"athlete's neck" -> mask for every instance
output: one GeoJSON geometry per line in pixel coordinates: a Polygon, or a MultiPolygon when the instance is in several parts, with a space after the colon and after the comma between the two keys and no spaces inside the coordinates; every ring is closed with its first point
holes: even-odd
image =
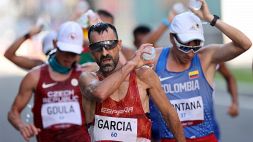
{"type": "Polygon", "coordinates": [[[169,71],[177,72],[181,72],[187,69],[188,69],[191,64],[191,60],[189,60],[183,57],[183,55],[182,55],[183,53],[179,53],[182,51],[178,51],[176,48],[178,47],[174,47],[172,48],[171,48],[167,62],[167,66],[169,71]]]}
{"type": "Polygon", "coordinates": [[[71,70],[71,68],[68,68],[63,66],[59,64],[57,60],[55,55],[52,55],[49,59],[48,61],[50,66],[53,70],[54,71],[61,74],[68,74],[71,70]]]}

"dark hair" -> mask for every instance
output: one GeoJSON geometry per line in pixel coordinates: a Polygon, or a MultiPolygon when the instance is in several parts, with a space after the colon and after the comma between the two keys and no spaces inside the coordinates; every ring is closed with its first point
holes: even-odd
{"type": "Polygon", "coordinates": [[[148,26],[142,25],[140,25],[136,27],[133,32],[134,37],[137,38],[135,37],[139,34],[146,34],[151,32],[151,30],[148,26]]]}
{"type": "Polygon", "coordinates": [[[105,10],[100,9],[96,11],[99,16],[104,16],[110,18],[112,18],[112,21],[114,21],[114,16],[109,12],[105,10]]]}
{"type": "Polygon", "coordinates": [[[94,25],[92,25],[89,29],[88,33],[88,37],[90,44],[92,43],[91,34],[93,32],[98,32],[96,33],[101,34],[105,31],[108,32],[108,28],[112,29],[115,35],[116,39],[117,40],[118,40],[118,36],[116,28],[112,25],[108,23],[105,23],[101,22],[99,23],[98,23],[94,25]]]}

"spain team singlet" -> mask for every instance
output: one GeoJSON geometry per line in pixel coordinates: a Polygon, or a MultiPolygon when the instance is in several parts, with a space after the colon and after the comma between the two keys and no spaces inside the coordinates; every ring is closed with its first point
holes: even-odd
{"type": "Polygon", "coordinates": [[[81,72],[74,68],[70,76],[67,80],[59,82],[60,81],[54,81],[50,76],[49,71],[49,66],[46,64],[40,68],[40,76],[37,87],[35,92],[33,112],[34,116],[34,125],[42,130],[37,137],[38,141],[41,142],[48,141],[52,142],[56,141],[83,142],[89,142],[90,140],[87,130],[85,126],[85,119],[84,112],[82,108],[82,102],[80,89],[78,83],[78,79],[81,72]]]}
{"type": "Polygon", "coordinates": [[[118,101],[113,101],[110,97],[101,103],[97,103],[96,108],[95,114],[94,129],[94,135],[95,141],[104,141],[108,142],[113,141],[120,141],[135,142],[141,139],[144,142],[150,141],[151,135],[151,121],[146,115],[143,109],[137,85],[136,75],[135,71],[130,73],[129,84],[128,90],[126,96],[122,100],[118,101]]]}
{"type": "MultiPolygon", "coordinates": [[[[184,133],[186,137],[190,139],[194,138],[198,138],[207,136],[213,133],[214,129],[213,122],[213,107],[212,94],[213,90],[207,81],[203,73],[200,61],[198,56],[196,53],[193,59],[189,68],[182,72],[174,72],[168,71],[166,67],[169,54],[170,50],[169,48],[164,48],[161,53],[158,61],[156,67],[156,72],[158,75],[162,85],[162,87],[174,108],[175,108],[178,114],[179,118],[181,122],[184,127],[184,133]]],[[[171,139],[174,137],[163,119],[161,114],[151,99],[150,104],[150,110],[152,122],[152,132],[154,132],[156,136],[162,139],[171,139]]]]}

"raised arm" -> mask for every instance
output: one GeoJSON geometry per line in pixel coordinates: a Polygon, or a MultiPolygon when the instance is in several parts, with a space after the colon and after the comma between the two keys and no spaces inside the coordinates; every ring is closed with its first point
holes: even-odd
{"type": "MultiPolygon", "coordinates": [[[[208,49],[208,53],[207,54],[210,58],[210,62],[215,64],[227,61],[232,59],[236,57],[244,52],[250,48],[252,44],[249,38],[243,33],[239,30],[232,26],[226,23],[219,19],[215,22],[217,23],[213,22],[214,26],[220,30],[223,33],[230,39],[231,39],[231,42],[224,44],[220,45],[216,45],[211,48],[208,49]]],[[[212,23],[212,21],[216,21],[214,19],[215,17],[209,11],[207,3],[203,0],[198,0],[202,2],[202,6],[200,10],[195,10],[191,9],[193,13],[194,13],[203,20],[208,21],[206,22],[212,23]]]]}
{"type": "Polygon", "coordinates": [[[229,115],[233,117],[237,116],[239,112],[238,101],[238,93],[236,81],[234,77],[228,69],[225,64],[226,63],[222,63],[218,65],[220,65],[220,66],[218,70],[225,79],[226,81],[227,89],[231,97],[231,104],[228,111],[229,115]]]}
{"type": "Polygon", "coordinates": [[[134,57],[124,65],[101,81],[99,81],[97,76],[92,73],[83,73],[79,79],[80,85],[81,90],[83,94],[84,95],[89,98],[98,100],[99,101],[103,101],[115,92],[133,69],[137,68],[146,64],[152,63],[152,61],[145,61],[141,59],[141,56],[144,51],[144,50],[147,46],[151,46],[151,44],[143,44],[145,45],[141,46],[139,50],[137,50],[134,57]]]}
{"type": "Polygon", "coordinates": [[[83,95],[86,95],[86,97],[100,101],[102,101],[109,97],[109,96],[113,94],[113,93],[125,79],[131,71],[135,68],[135,64],[131,63],[132,62],[127,62],[124,66],[109,76],[104,79],[105,80],[100,81],[91,73],[83,73],[80,78],[79,80],[80,84],[80,87],[82,91],[83,95]]]}
{"type": "Polygon", "coordinates": [[[38,134],[40,131],[41,130],[37,128],[32,124],[27,124],[21,120],[21,113],[24,108],[28,103],[32,96],[32,93],[35,87],[34,86],[35,81],[32,73],[28,73],[24,78],[21,83],[18,94],[17,95],[14,101],[8,114],[8,119],[11,124],[18,130],[26,141],[29,141],[30,137],[31,137],[38,134]]]}
{"type": "Polygon", "coordinates": [[[42,64],[43,62],[39,60],[34,59],[30,59],[26,57],[22,56],[18,56],[17,57],[16,52],[22,44],[24,42],[28,39],[36,34],[37,34],[41,31],[41,27],[33,27],[30,32],[29,32],[23,36],[19,38],[13,43],[10,46],[6,51],[4,55],[5,57],[18,66],[24,69],[29,70],[38,65],[42,64]]]}
{"type": "Polygon", "coordinates": [[[161,84],[159,79],[155,72],[150,68],[143,69],[142,67],[140,79],[141,80],[150,86],[149,90],[150,96],[151,94],[152,99],[160,111],[162,115],[168,126],[172,132],[177,142],[185,142],[185,138],[182,126],[177,113],[173,106],[171,104],[169,100],[166,96],[161,86],[161,84]]]}
{"type": "Polygon", "coordinates": [[[168,30],[170,23],[176,14],[173,10],[169,13],[169,16],[167,18],[163,19],[161,24],[154,30],[149,33],[150,34],[146,35],[142,42],[143,43],[151,43],[155,45],[156,43],[161,37],[164,33],[165,32],[168,30]]]}

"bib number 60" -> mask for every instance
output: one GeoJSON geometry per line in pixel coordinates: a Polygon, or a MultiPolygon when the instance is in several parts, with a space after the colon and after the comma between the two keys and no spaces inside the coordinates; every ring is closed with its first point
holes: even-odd
{"type": "Polygon", "coordinates": [[[111,137],[117,137],[117,133],[116,132],[112,132],[111,135],[111,137]]]}

